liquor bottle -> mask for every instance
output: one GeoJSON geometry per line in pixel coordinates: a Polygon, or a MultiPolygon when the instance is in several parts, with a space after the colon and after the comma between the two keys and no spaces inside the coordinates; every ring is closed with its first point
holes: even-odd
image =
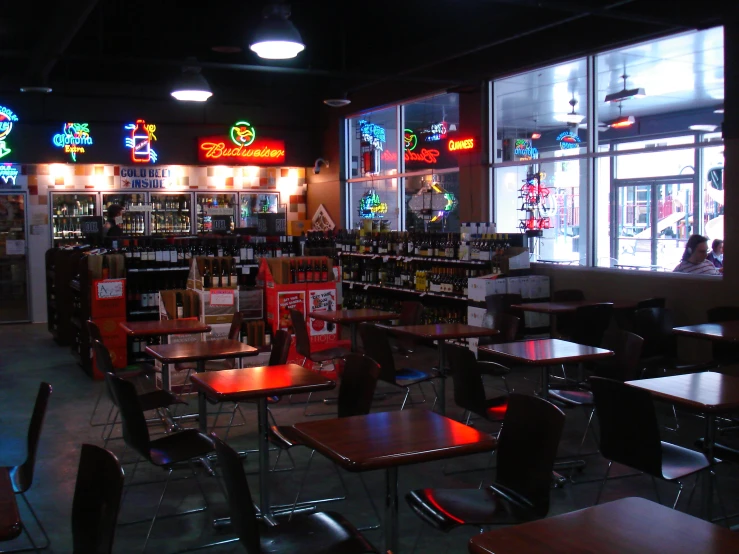
{"type": "Polygon", "coordinates": [[[305,283],[306,279],[306,272],[304,262],[304,260],[300,260],[298,263],[297,276],[297,282],[300,283],[305,283]]]}
{"type": "Polygon", "coordinates": [[[203,286],[204,289],[210,289],[212,286],[212,281],[210,263],[207,259],[204,263],[203,274],[202,276],[203,286]]]}
{"type": "Polygon", "coordinates": [[[291,262],[290,265],[290,283],[294,284],[298,282],[297,279],[297,262],[291,262]]]}
{"type": "Polygon", "coordinates": [[[230,280],[230,286],[234,288],[238,288],[239,282],[239,271],[237,265],[235,261],[231,263],[230,280]]]}
{"type": "Polygon", "coordinates": [[[184,317],[184,306],[182,294],[182,293],[177,292],[179,293],[176,293],[176,319],[180,319],[184,317]]]}
{"type": "Polygon", "coordinates": [[[321,271],[321,279],[319,279],[323,282],[327,282],[329,280],[328,277],[328,268],[327,261],[325,258],[322,262],[321,271]]]}
{"type": "Polygon", "coordinates": [[[314,271],[313,264],[312,260],[307,260],[306,262],[305,273],[305,279],[306,283],[310,283],[314,282],[314,271]]]}

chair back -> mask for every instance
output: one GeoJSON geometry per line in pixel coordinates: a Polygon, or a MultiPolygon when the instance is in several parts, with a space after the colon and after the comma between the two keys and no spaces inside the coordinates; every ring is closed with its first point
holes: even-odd
{"type": "Polygon", "coordinates": [[[370,353],[372,358],[380,367],[379,379],[392,384],[396,384],[396,368],[391,346],[386,331],[374,324],[370,323],[363,323],[359,325],[358,330],[365,352],[370,353]]]}
{"type": "Polygon", "coordinates": [[[311,352],[310,341],[303,313],[297,310],[289,310],[296,342],[296,352],[300,355],[310,359],[311,352]]]}
{"type": "Polygon", "coordinates": [[[99,328],[97,324],[93,320],[89,319],[86,323],[88,333],[91,344],[95,340],[99,340],[100,342],[104,342],[99,328]]]}
{"type": "Polygon", "coordinates": [[[613,303],[600,303],[595,305],[582,306],[576,309],[574,316],[574,323],[572,328],[570,337],[573,342],[589,346],[596,347],[602,343],[604,334],[610,325],[613,312],[613,303]]]}
{"type": "Polygon", "coordinates": [[[381,370],[379,364],[369,357],[361,354],[350,354],[345,357],[344,368],[341,377],[338,395],[338,417],[348,417],[358,415],[367,415],[370,411],[378,378],[381,370]]]}
{"type": "Polygon", "coordinates": [[[211,437],[214,443],[219,465],[225,486],[232,526],[244,548],[248,554],[261,554],[260,541],[260,530],[257,515],[241,460],[238,453],[213,433],[211,437]]]}
{"type": "Polygon", "coordinates": [[[491,327],[499,331],[498,335],[479,338],[478,345],[498,344],[516,341],[521,319],[508,313],[501,312],[491,314],[491,327]]]}
{"type": "Polygon", "coordinates": [[[399,325],[417,325],[422,323],[423,303],[416,301],[403,301],[401,304],[401,310],[399,320],[399,325]]]}
{"type": "Polygon", "coordinates": [[[585,296],[582,290],[578,289],[563,289],[552,292],[552,302],[574,301],[578,301],[585,300],[585,296]]]}
{"type": "Polygon", "coordinates": [[[633,326],[632,331],[644,339],[642,351],[642,358],[665,357],[674,359],[676,355],[676,340],[673,332],[674,322],[672,311],[666,308],[645,308],[634,311],[633,326]]]}
{"type": "Polygon", "coordinates": [[[489,295],[485,297],[486,306],[486,310],[490,312],[494,315],[505,313],[510,313],[510,309],[511,305],[523,303],[521,294],[496,294],[494,295],[489,295]]]}
{"type": "Polygon", "coordinates": [[[272,348],[268,364],[270,366],[279,365],[283,365],[287,363],[290,348],[292,340],[290,333],[285,330],[281,329],[274,334],[272,342],[272,348]]]}
{"type": "Polygon", "coordinates": [[[27,433],[27,454],[26,459],[22,464],[11,469],[10,476],[15,492],[24,492],[28,490],[32,484],[39,442],[49,398],[52,392],[52,388],[50,384],[42,382],[39,387],[27,433]]]}
{"type": "MultiPolygon", "coordinates": [[[[715,361],[726,363],[734,363],[739,362],[739,348],[736,344],[726,343],[719,341],[712,341],[712,356],[715,361]]],[[[739,306],[719,306],[707,310],[707,318],[709,323],[717,323],[726,321],[739,320],[739,306]]]]}
{"type": "Polygon", "coordinates": [[[473,352],[465,347],[451,344],[446,346],[446,355],[452,371],[454,401],[456,405],[467,411],[484,416],[485,412],[485,391],[481,375],[476,366],[477,361],[473,352]]]}
{"type": "Polygon", "coordinates": [[[654,297],[638,301],[636,305],[636,309],[653,308],[666,308],[666,298],[662,297],[654,297]]]}
{"type": "Polygon", "coordinates": [[[508,406],[498,440],[496,484],[501,485],[512,491],[530,503],[533,511],[538,517],[545,517],[549,509],[552,472],[565,420],[565,413],[550,402],[536,396],[514,393],[509,396],[508,406]]]}
{"type": "Polygon", "coordinates": [[[120,463],[114,454],[100,447],[89,444],[82,444],[72,508],[72,534],[74,554],[111,554],[123,489],[124,475],[120,463]]]}
{"type": "Polygon", "coordinates": [[[150,459],[150,437],[145,417],[134,384],[116,376],[110,372],[104,373],[106,382],[112,392],[119,410],[122,426],[122,433],[124,441],[128,447],[132,449],[148,460],[150,459]]]}
{"type": "Polygon", "coordinates": [[[639,379],[641,366],[640,362],[643,342],[641,337],[633,333],[621,330],[614,330],[606,333],[600,346],[614,352],[614,356],[595,363],[594,370],[599,376],[624,381],[639,379]]]}
{"type": "Polygon", "coordinates": [[[655,476],[661,476],[662,458],[659,428],[651,394],[647,391],[631,387],[619,381],[592,376],[589,381],[593,394],[595,408],[600,428],[600,451],[605,458],[655,476]]]}
{"type": "Polygon", "coordinates": [[[228,339],[233,340],[240,340],[243,321],[244,319],[243,312],[238,310],[233,316],[230,328],[229,327],[228,339]]]}

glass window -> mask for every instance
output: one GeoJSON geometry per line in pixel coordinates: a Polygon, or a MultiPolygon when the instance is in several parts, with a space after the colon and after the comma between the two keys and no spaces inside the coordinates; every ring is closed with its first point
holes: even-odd
{"type": "Polygon", "coordinates": [[[459,210],[459,172],[454,172],[440,174],[408,177],[405,181],[406,230],[424,231],[459,232],[460,227],[459,210]]]}
{"type": "MultiPolygon", "coordinates": [[[[701,149],[702,182],[700,184],[702,188],[703,216],[703,233],[712,241],[716,239],[724,240],[724,190],[723,186],[724,180],[724,145],[701,149]]],[[[714,140],[721,134],[704,135],[704,140],[714,140]]]]}
{"type": "Polygon", "coordinates": [[[404,151],[405,171],[414,171],[426,169],[445,169],[459,166],[454,151],[450,151],[450,141],[457,141],[466,137],[460,127],[459,116],[459,95],[455,93],[448,93],[427,98],[404,106],[404,151]]]}
{"type": "Polygon", "coordinates": [[[360,116],[349,120],[350,178],[395,174],[399,172],[398,153],[398,138],[397,107],[365,113],[360,116]]]}
{"type": "Polygon", "coordinates": [[[390,230],[399,230],[399,223],[398,184],[399,178],[349,183],[350,192],[349,199],[351,226],[356,229],[363,226],[365,220],[379,221],[384,228],[390,230]]]}

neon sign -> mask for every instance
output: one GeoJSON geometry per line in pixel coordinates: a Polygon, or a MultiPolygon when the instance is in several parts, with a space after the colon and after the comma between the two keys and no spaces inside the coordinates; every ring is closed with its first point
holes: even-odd
{"type": "Polygon", "coordinates": [[[427,136],[423,139],[428,142],[443,140],[447,137],[448,127],[446,120],[441,122],[433,124],[427,129],[422,132],[427,133],[427,136]]]}
{"type": "Polygon", "coordinates": [[[216,137],[200,137],[198,141],[198,161],[206,163],[230,163],[254,165],[260,163],[271,163],[278,164],[285,162],[285,148],[284,141],[264,138],[254,141],[248,146],[244,145],[234,146],[230,138],[216,137]]]}
{"type": "Polygon", "coordinates": [[[250,146],[256,138],[256,130],[249,122],[243,121],[239,121],[232,126],[229,133],[232,142],[237,146],[250,146]]]}
{"type": "Polygon", "coordinates": [[[382,143],[386,142],[386,133],[384,128],[376,124],[363,120],[359,120],[358,123],[362,141],[369,143],[381,150],[382,148],[382,143]]]}
{"type": "Polygon", "coordinates": [[[365,219],[381,219],[388,211],[388,207],[387,203],[381,202],[380,198],[377,192],[371,189],[366,192],[360,199],[359,206],[359,217],[365,219]]]}
{"type": "MultiPolygon", "coordinates": [[[[437,163],[440,152],[436,149],[431,149],[423,148],[417,152],[413,152],[405,151],[404,158],[407,163],[408,161],[424,163],[431,165],[437,163]]],[[[383,151],[380,158],[385,161],[397,161],[397,153],[390,151],[383,151]]]]}
{"type": "Polygon", "coordinates": [[[0,179],[5,184],[11,183],[11,186],[15,186],[17,177],[19,173],[19,168],[10,164],[2,164],[0,167],[0,179]]]}
{"type": "Polygon", "coordinates": [[[410,129],[404,129],[404,149],[408,151],[413,151],[416,147],[418,142],[418,138],[416,134],[410,129]]]}
{"type": "Polygon", "coordinates": [[[78,123],[70,122],[63,124],[62,132],[54,135],[52,139],[54,146],[64,148],[64,152],[70,154],[72,161],[77,162],[77,154],[82,154],[86,153],[85,146],[90,146],[94,143],[90,133],[88,123],[78,123]]]}
{"type": "Polygon", "coordinates": [[[514,145],[514,155],[528,159],[538,158],[538,149],[532,145],[531,139],[516,139],[514,145]]]}
{"type": "Polygon", "coordinates": [[[11,110],[3,106],[0,106],[0,159],[11,152],[11,149],[7,147],[5,139],[8,137],[11,132],[13,127],[13,123],[18,121],[17,115],[11,110]]]}
{"type": "Polygon", "coordinates": [[[141,119],[137,119],[135,123],[131,123],[124,126],[124,130],[130,130],[132,135],[125,137],[125,147],[131,149],[131,158],[134,163],[156,163],[158,157],[157,154],[151,146],[152,142],[157,140],[155,135],[156,125],[152,124],[146,124],[145,120],[141,119]]]}
{"type": "Polygon", "coordinates": [[[457,139],[459,140],[451,139],[448,142],[448,150],[454,152],[452,151],[465,150],[471,150],[475,148],[474,138],[468,138],[464,139],[457,139]]]}
{"type": "Polygon", "coordinates": [[[560,145],[560,149],[564,150],[578,148],[581,142],[580,136],[569,131],[566,131],[559,134],[556,138],[560,145]]]}

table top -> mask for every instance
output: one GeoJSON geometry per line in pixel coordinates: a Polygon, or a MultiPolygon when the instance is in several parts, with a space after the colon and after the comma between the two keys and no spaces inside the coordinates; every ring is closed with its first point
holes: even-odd
{"type": "Polygon", "coordinates": [[[409,325],[401,326],[391,326],[381,325],[381,327],[391,333],[416,337],[426,339],[441,339],[470,338],[488,336],[493,336],[499,334],[499,330],[457,323],[449,323],[447,324],[409,325]]]}
{"type": "Polygon", "coordinates": [[[355,323],[369,321],[378,321],[398,319],[400,315],[396,313],[371,309],[345,309],[347,310],[329,311],[319,311],[310,313],[311,318],[340,324],[343,323],[355,323]]]}
{"type": "Polygon", "coordinates": [[[687,326],[677,327],[673,329],[673,333],[699,338],[703,338],[716,341],[734,342],[739,341],[739,321],[728,321],[716,323],[707,323],[687,326]]]}
{"type": "Polygon", "coordinates": [[[613,304],[613,309],[630,309],[636,307],[636,302],[616,302],[580,300],[580,301],[539,302],[524,303],[511,305],[511,308],[526,311],[551,314],[575,312],[578,308],[598,304],[606,303],[613,304]]]}
{"type": "Polygon", "coordinates": [[[580,260],[578,259],[563,258],[561,259],[546,259],[540,258],[534,261],[539,263],[560,264],[564,264],[568,265],[575,264],[579,264],[580,260]]]}
{"type": "Polygon", "coordinates": [[[435,460],[474,453],[493,451],[498,442],[490,435],[428,410],[411,409],[409,410],[373,413],[366,415],[306,422],[295,424],[294,429],[306,445],[317,450],[349,471],[366,471],[435,460]]]}
{"type": "Polygon", "coordinates": [[[337,384],[333,381],[328,379],[315,372],[295,364],[256,367],[208,372],[191,376],[192,385],[196,391],[204,393],[207,397],[219,401],[240,401],[262,397],[286,394],[293,394],[333,389],[337,384]]]}
{"type": "Polygon", "coordinates": [[[701,412],[714,413],[732,412],[739,409],[739,378],[714,372],[697,373],[639,380],[626,382],[627,385],[649,391],[655,396],[701,412]]]}
{"type": "Polygon", "coordinates": [[[249,356],[255,356],[259,353],[258,349],[235,340],[227,339],[219,339],[211,341],[201,341],[147,346],[145,352],[165,364],[193,361],[200,361],[227,358],[237,358],[249,356]]]}
{"type": "Polygon", "coordinates": [[[543,339],[541,340],[529,340],[491,345],[478,346],[478,350],[516,362],[531,365],[550,365],[572,362],[588,361],[613,356],[613,351],[579,344],[558,339],[543,339]]]}
{"type": "Polygon", "coordinates": [[[210,326],[193,319],[175,319],[173,320],[137,321],[124,321],[119,324],[125,333],[130,336],[140,337],[143,336],[163,336],[177,334],[192,334],[206,332],[212,330],[210,326]]]}
{"type": "Polygon", "coordinates": [[[19,536],[22,530],[19,512],[16,504],[15,495],[7,468],[0,468],[0,541],[4,541],[11,540],[19,536]]]}
{"type": "Polygon", "coordinates": [[[470,554],[590,554],[594,552],[601,554],[696,554],[731,554],[739,551],[739,535],[722,526],[708,522],[642,498],[625,498],[584,509],[536,521],[508,527],[479,534],[471,538],[468,545],[470,554]]]}

